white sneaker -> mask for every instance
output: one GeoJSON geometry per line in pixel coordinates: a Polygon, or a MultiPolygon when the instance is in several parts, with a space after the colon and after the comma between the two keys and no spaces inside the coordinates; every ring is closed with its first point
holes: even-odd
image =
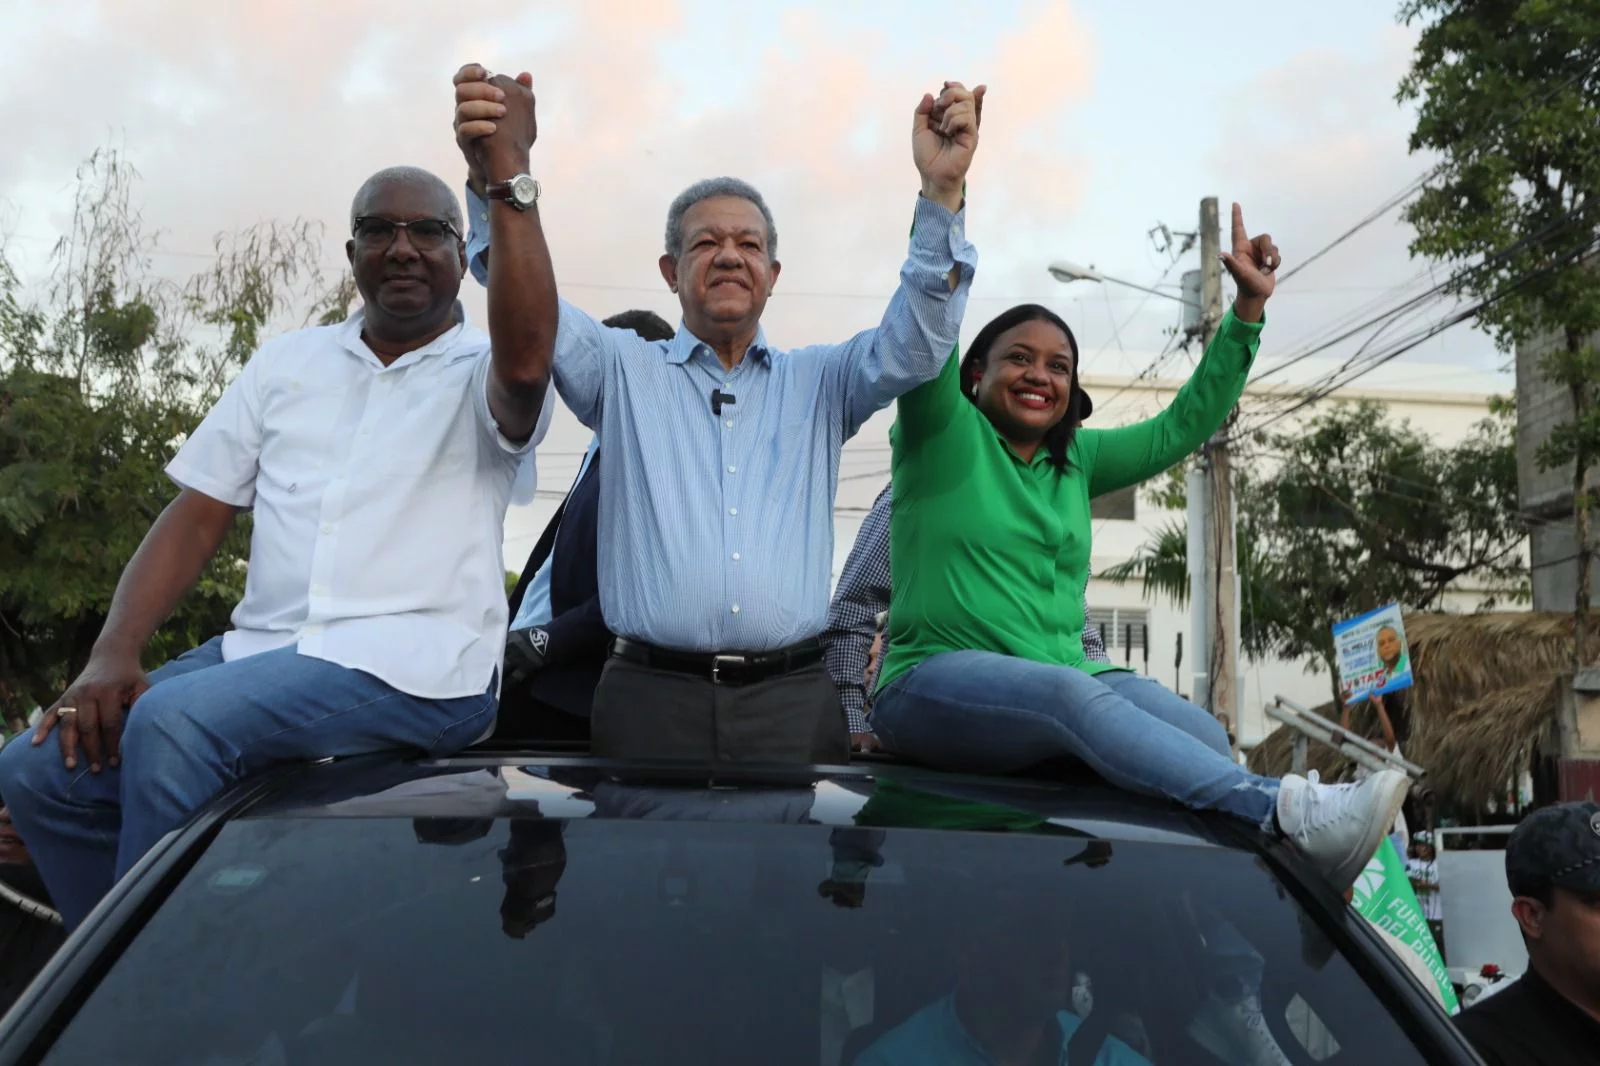
{"type": "Polygon", "coordinates": [[[1350,888],[1393,825],[1410,783],[1404,773],[1384,769],[1355,784],[1321,785],[1314,770],[1307,778],[1287,774],[1281,781],[1277,804],[1277,823],[1283,836],[1298,845],[1341,894],[1350,888]]]}
{"type": "Polygon", "coordinates": [[[1187,1030],[1190,1037],[1220,1060],[1234,1066],[1289,1066],[1290,1062],[1270,1033],[1257,998],[1252,995],[1230,1002],[1212,994],[1191,1022],[1187,1030]]]}

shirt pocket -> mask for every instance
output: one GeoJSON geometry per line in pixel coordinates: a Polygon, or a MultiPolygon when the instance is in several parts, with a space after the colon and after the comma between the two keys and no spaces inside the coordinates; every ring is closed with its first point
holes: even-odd
{"type": "Polygon", "coordinates": [[[260,458],[260,478],[293,493],[320,480],[332,465],[345,459],[349,451],[348,432],[353,420],[350,408],[355,399],[349,387],[284,376],[266,382],[262,421],[263,431],[260,458]]]}
{"type": "Polygon", "coordinates": [[[474,466],[488,436],[479,426],[470,391],[471,375],[431,375],[425,379],[407,383],[407,387],[387,398],[369,420],[373,443],[367,457],[371,468],[383,476],[428,477],[434,474],[457,474],[474,466]]]}

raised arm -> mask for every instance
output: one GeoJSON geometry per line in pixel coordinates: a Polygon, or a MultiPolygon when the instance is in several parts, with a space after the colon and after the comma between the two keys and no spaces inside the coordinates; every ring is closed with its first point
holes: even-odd
{"type": "Polygon", "coordinates": [[[526,195],[527,182],[512,184],[513,179],[529,175],[529,155],[537,133],[530,74],[523,73],[515,81],[502,75],[486,81],[482,68],[470,63],[455,75],[457,98],[456,137],[470,157],[475,155],[477,178],[491,197],[489,213],[491,239],[498,249],[488,270],[488,324],[492,347],[492,363],[488,387],[489,408],[504,435],[512,441],[524,441],[534,432],[550,380],[559,316],[553,268],[534,196],[526,195]]]}
{"type": "Polygon", "coordinates": [[[1207,346],[1198,367],[1168,407],[1156,417],[1114,430],[1080,430],[1078,454],[1088,469],[1091,496],[1097,496],[1150,479],[1190,455],[1223,425],[1242,392],[1259,345],[1265,306],[1275,287],[1274,274],[1280,262],[1278,250],[1268,235],[1248,238],[1238,203],[1233,205],[1232,251],[1220,257],[1239,289],[1232,309],[1223,318],[1207,346]]]}
{"type": "Polygon", "coordinates": [[[926,93],[913,114],[912,147],[922,186],[914,214],[908,257],[901,271],[900,283],[878,327],[858,335],[845,344],[827,350],[830,393],[841,401],[847,435],[852,434],[872,415],[908,391],[936,376],[956,344],[977,259],[976,249],[965,239],[964,183],[976,149],[985,86],[970,91],[958,82],[946,82],[938,97],[926,93]]]}
{"type": "Polygon", "coordinates": [[[491,340],[498,359],[502,346],[495,328],[498,314],[508,342],[526,352],[550,346],[544,369],[567,405],[587,428],[599,430],[606,379],[627,346],[645,344],[631,331],[611,330],[557,296],[550,257],[535,207],[528,211],[531,221],[519,219],[513,207],[487,199],[490,170],[530,174],[526,151],[495,162],[493,145],[498,129],[507,123],[508,98],[527,105],[527,140],[531,146],[533,132],[531,76],[493,79],[480,64],[466,64],[455,74],[455,137],[468,166],[467,200],[469,229],[466,252],[469,272],[489,290],[491,340]],[[524,258],[496,276],[491,271],[490,243],[498,248],[494,259],[524,258]],[[519,243],[510,246],[501,230],[509,225],[512,239],[519,243]],[[494,278],[499,277],[502,299],[497,299],[494,278]]]}
{"type": "Polygon", "coordinates": [[[847,714],[850,731],[858,744],[871,732],[866,719],[866,671],[877,630],[876,617],[889,608],[891,586],[889,563],[889,534],[892,503],[892,486],[885,486],[864,521],[845,563],[829,610],[828,623],[822,637],[827,647],[825,662],[847,714]]]}

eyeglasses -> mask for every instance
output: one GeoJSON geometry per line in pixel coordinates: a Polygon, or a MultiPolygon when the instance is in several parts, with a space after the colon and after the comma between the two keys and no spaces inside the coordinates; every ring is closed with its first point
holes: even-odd
{"type": "Polygon", "coordinates": [[[407,231],[412,245],[419,250],[429,250],[439,248],[452,238],[459,241],[461,236],[454,226],[446,220],[431,218],[416,219],[409,221],[397,221],[375,216],[359,216],[353,221],[352,234],[358,243],[372,247],[388,248],[394,241],[399,230],[407,231]]]}

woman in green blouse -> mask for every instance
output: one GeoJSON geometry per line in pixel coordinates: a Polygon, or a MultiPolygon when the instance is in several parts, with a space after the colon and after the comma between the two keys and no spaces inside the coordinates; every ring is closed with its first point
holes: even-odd
{"type": "Polygon", "coordinates": [[[890,551],[894,585],[886,654],[874,703],[873,726],[887,749],[932,766],[1004,773],[1064,755],[1077,757],[1118,786],[1236,815],[1296,841],[1342,891],[1371,857],[1405,795],[1407,779],[1390,770],[1357,785],[1330,785],[1292,775],[1279,782],[1248,773],[1233,760],[1224,731],[1212,717],[1143,676],[1086,660],[1082,646],[1084,589],[1091,549],[1090,499],[1150,479],[1185,458],[1221,426],[1243,390],[1256,351],[1280,256],[1268,236],[1247,237],[1238,205],[1234,205],[1232,252],[1221,256],[1239,291],[1191,378],[1161,415],[1117,430],[1082,429],[1077,344],[1062,319],[1037,304],[1012,308],[980,330],[963,360],[953,356],[941,376],[901,397],[892,437],[894,498],[890,551]]]}

